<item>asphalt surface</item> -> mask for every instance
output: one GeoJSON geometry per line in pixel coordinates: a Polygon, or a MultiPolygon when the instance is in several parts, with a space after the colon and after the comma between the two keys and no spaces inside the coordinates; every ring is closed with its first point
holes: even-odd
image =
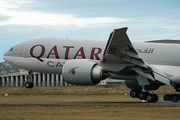
{"type": "Polygon", "coordinates": [[[180,105],[180,102],[170,102],[160,101],[155,103],[141,102],[0,102],[0,104],[133,104],[131,105],[135,104],[133,105],[138,104],[145,104],[149,105],[147,104],[158,105],[180,105]]]}

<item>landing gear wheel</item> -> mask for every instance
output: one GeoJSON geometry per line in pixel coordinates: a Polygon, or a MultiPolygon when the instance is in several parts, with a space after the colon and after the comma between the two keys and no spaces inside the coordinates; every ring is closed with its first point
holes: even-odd
{"type": "Polygon", "coordinates": [[[150,102],[157,102],[159,98],[157,94],[148,94],[146,98],[147,101],[150,102]]]}
{"type": "MultiPolygon", "coordinates": [[[[147,100],[147,102],[157,102],[159,98],[157,94],[150,94],[148,91],[144,92],[146,91],[135,90],[131,90],[130,95],[132,98],[139,98],[141,100],[147,100]]],[[[180,98],[179,96],[178,98],[180,98]]]]}
{"type": "Polygon", "coordinates": [[[31,82],[26,82],[25,85],[26,88],[32,88],[33,87],[33,83],[31,82]]]}
{"type": "Polygon", "coordinates": [[[30,86],[30,82],[26,82],[25,85],[26,88],[29,88],[30,86]]]}
{"type": "Polygon", "coordinates": [[[156,102],[160,99],[159,98],[157,94],[153,94],[155,98],[154,101],[155,102],[156,102]]]}
{"type": "Polygon", "coordinates": [[[142,100],[146,100],[147,92],[140,92],[138,96],[139,99],[142,100]]]}
{"type": "Polygon", "coordinates": [[[32,77],[33,73],[32,71],[28,71],[28,75],[26,76],[27,78],[27,82],[25,83],[25,87],[28,88],[33,88],[34,85],[33,84],[31,81],[32,81],[32,77]]]}
{"type": "Polygon", "coordinates": [[[146,98],[147,101],[149,102],[153,102],[155,100],[155,96],[152,94],[148,94],[146,98]]]}
{"type": "Polygon", "coordinates": [[[34,86],[32,82],[30,82],[30,88],[34,88],[32,87],[34,86]]]}
{"type": "Polygon", "coordinates": [[[172,95],[172,101],[174,102],[178,102],[179,98],[180,97],[176,94],[172,95]]]}
{"type": "Polygon", "coordinates": [[[136,90],[131,90],[130,95],[133,99],[134,98],[138,97],[138,95],[140,91],[136,90]]]}
{"type": "Polygon", "coordinates": [[[167,94],[165,96],[164,94],[164,98],[163,96],[164,101],[170,101],[171,99],[171,95],[167,94]]]}

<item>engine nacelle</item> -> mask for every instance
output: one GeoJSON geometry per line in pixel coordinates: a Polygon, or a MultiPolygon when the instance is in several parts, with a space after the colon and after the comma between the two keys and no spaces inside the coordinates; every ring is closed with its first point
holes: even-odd
{"type": "Polygon", "coordinates": [[[76,85],[93,85],[98,84],[101,80],[105,79],[110,75],[106,73],[108,72],[103,71],[101,67],[97,65],[95,61],[84,59],[72,59],[74,60],[70,60],[66,61],[63,67],[62,71],[63,79],[68,83],[76,85]]]}

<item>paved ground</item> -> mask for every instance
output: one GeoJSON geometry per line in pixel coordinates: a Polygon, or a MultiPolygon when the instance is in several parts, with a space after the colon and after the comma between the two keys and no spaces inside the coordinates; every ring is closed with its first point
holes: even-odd
{"type": "Polygon", "coordinates": [[[133,104],[131,105],[136,104],[143,104],[146,105],[144,104],[150,105],[148,104],[154,105],[152,104],[157,105],[180,105],[180,102],[168,102],[161,101],[154,103],[140,102],[0,102],[0,104],[133,104]]]}

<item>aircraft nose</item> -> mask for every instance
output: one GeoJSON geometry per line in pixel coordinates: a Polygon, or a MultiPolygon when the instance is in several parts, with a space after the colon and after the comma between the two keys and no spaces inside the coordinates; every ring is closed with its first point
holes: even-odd
{"type": "Polygon", "coordinates": [[[10,58],[11,57],[8,50],[5,54],[4,52],[3,58],[6,62],[10,63],[10,61],[11,63],[10,58]]]}
{"type": "Polygon", "coordinates": [[[7,53],[8,52],[4,53],[3,58],[6,62],[7,58],[7,53]]]}

